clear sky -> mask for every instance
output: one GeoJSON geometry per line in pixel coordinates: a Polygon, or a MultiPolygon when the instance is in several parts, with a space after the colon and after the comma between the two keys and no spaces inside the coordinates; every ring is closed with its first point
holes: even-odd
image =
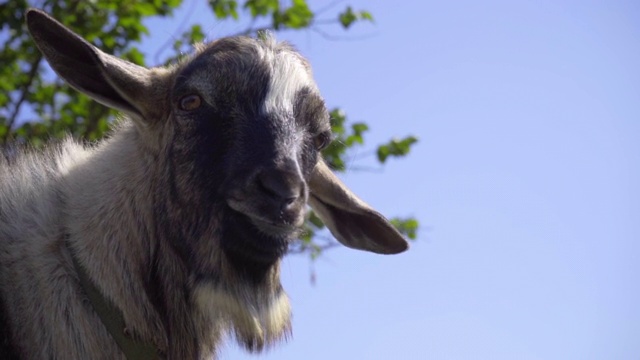
{"type": "MultiPolygon", "coordinates": [[[[374,166],[374,159],[365,155],[392,136],[418,135],[420,142],[408,159],[390,162],[382,172],[350,173],[343,179],[363,198],[387,216],[414,215],[422,222],[419,239],[406,254],[387,257],[342,248],[330,251],[316,263],[317,285],[309,283],[310,265],[305,257],[288,256],[283,267],[283,284],[292,299],[294,337],[261,356],[248,355],[231,342],[220,354],[227,359],[640,359],[640,99],[640,1],[373,1],[358,0],[339,3],[337,10],[349,4],[373,12],[375,25],[358,25],[348,32],[329,31],[351,39],[332,42],[313,32],[288,32],[278,36],[291,41],[311,60],[320,89],[330,106],[341,106],[353,121],[366,121],[372,129],[355,165],[374,166]]],[[[203,3],[195,6],[193,20],[210,25],[206,30],[211,39],[241,30],[241,25],[216,22],[203,3]]],[[[149,22],[153,36],[144,43],[151,54],[173,33],[184,13],[178,13],[172,22],[149,22]]],[[[321,8],[329,2],[311,1],[313,9],[321,8]]]]}

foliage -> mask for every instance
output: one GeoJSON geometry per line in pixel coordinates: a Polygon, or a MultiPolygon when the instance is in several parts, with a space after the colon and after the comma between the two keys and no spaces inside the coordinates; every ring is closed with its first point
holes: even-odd
{"type": "MultiPolygon", "coordinates": [[[[70,88],[49,69],[26,31],[23,16],[28,7],[37,5],[105,51],[141,65],[145,65],[145,56],[138,48],[142,35],[150,35],[144,20],[154,16],[168,17],[182,4],[182,0],[49,0],[41,1],[13,0],[0,3],[0,39],[4,45],[0,53],[0,147],[14,143],[28,143],[37,148],[52,138],[61,138],[69,134],[86,141],[94,141],[104,137],[116,113],[70,88]]],[[[320,28],[334,24],[346,30],[362,21],[373,22],[373,17],[368,11],[356,11],[349,6],[334,15],[333,19],[318,19],[320,15],[333,8],[335,4],[316,11],[312,10],[306,0],[292,0],[285,5],[280,0],[208,0],[213,16],[220,20],[238,21],[242,18],[251,20],[251,26],[241,33],[249,34],[268,29],[276,31],[287,29],[298,30],[307,29],[321,32],[320,28]]],[[[349,123],[343,111],[334,108],[331,112],[335,140],[323,153],[332,168],[337,171],[348,171],[345,160],[349,151],[365,143],[364,135],[370,128],[365,122],[349,123]]],[[[327,236],[321,220],[310,211],[306,232],[299,243],[292,246],[292,251],[309,254],[314,259],[325,249],[334,245],[336,241],[327,236]]],[[[202,41],[205,35],[200,24],[194,24],[173,39],[172,53],[164,63],[175,61],[192,43],[202,41]]],[[[417,139],[411,136],[400,140],[394,139],[378,147],[376,152],[381,165],[389,158],[407,155],[417,139]]],[[[418,223],[414,218],[392,220],[395,226],[411,239],[415,239],[418,223]]]]}

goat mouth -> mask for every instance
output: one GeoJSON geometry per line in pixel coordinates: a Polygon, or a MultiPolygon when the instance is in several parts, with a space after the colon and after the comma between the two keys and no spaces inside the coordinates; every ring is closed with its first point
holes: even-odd
{"type": "Polygon", "coordinates": [[[269,221],[245,215],[249,218],[253,225],[260,231],[269,236],[280,237],[287,237],[289,238],[297,236],[300,231],[300,227],[284,222],[277,222],[269,221]]]}
{"type": "Polygon", "coordinates": [[[222,240],[224,250],[234,255],[234,257],[243,259],[249,262],[266,264],[275,262],[286,254],[289,245],[297,236],[299,232],[299,228],[287,224],[275,223],[265,220],[256,218],[228,207],[222,240]]]}
{"type": "Polygon", "coordinates": [[[256,228],[267,236],[278,237],[287,237],[291,238],[296,237],[300,233],[304,220],[304,216],[296,211],[274,211],[275,209],[271,209],[260,207],[255,208],[248,206],[246,202],[231,198],[227,202],[228,208],[232,211],[247,218],[256,228]]]}

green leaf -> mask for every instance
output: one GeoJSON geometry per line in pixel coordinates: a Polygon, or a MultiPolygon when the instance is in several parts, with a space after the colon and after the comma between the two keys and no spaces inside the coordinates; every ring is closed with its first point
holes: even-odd
{"type": "Polygon", "coordinates": [[[298,29],[308,27],[311,23],[313,19],[313,14],[304,0],[293,0],[292,6],[286,9],[281,15],[279,21],[281,24],[289,28],[298,29]]]}
{"type": "Polygon", "coordinates": [[[192,26],[190,33],[188,35],[190,45],[191,44],[200,42],[204,41],[205,37],[205,35],[202,29],[202,26],[198,24],[192,26]]]}
{"type": "Polygon", "coordinates": [[[353,129],[355,133],[360,134],[364,133],[364,132],[369,130],[369,128],[367,124],[365,123],[354,123],[352,126],[353,129]]]}
{"type": "Polygon", "coordinates": [[[371,13],[367,11],[360,11],[359,14],[359,18],[363,20],[366,20],[372,22],[374,21],[373,17],[371,13]]]}
{"type": "Polygon", "coordinates": [[[346,121],[346,114],[340,108],[336,108],[330,111],[330,115],[332,131],[334,134],[339,135],[344,134],[345,131],[344,124],[346,121]]]}
{"type": "Polygon", "coordinates": [[[366,21],[373,22],[373,17],[371,13],[367,11],[362,11],[354,12],[352,8],[349,5],[343,12],[339,14],[338,19],[342,26],[347,29],[353,25],[357,21],[362,20],[366,21]]]}
{"type": "Polygon", "coordinates": [[[393,139],[386,144],[380,145],[377,150],[377,155],[379,162],[384,163],[389,156],[398,157],[404,156],[408,154],[411,150],[411,146],[418,141],[417,137],[413,136],[409,136],[403,139],[393,139]]]}
{"type": "Polygon", "coordinates": [[[135,7],[139,14],[143,16],[148,16],[155,15],[157,12],[157,8],[151,3],[140,2],[135,5],[135,7]]]}
{"type": "Polygon", "coordinates": [[[236,20],[239,18],[237,10],[237,5],[238,5],[236,0],[210,0],[209,3],[210,6],[213,10],[216,18],[221,19],[225,19],[231,17],[236,20]]]}
{"type": "Polygon", "coordinates": [[[419,222],[414,218],[395,218],[390,220],[391,224],[402,234],[408,237],[409,239],[414,240],[417,238],[417,232],[419,228],[419,222]]]}
{"type": "Polygon", "coordinates": [[[323,222],[317,215],[313,210],[310,210],[308,216],[308,221],[314,226],[319,229],[321,229],[325,226],[323,222]]]}
{"type": "Polygon", "coordinates": [[[360,144],[364,144],[364,140],[363,133],[369,129],[367,124],[363,123],[356,123],[352,125],[353,134],[348,136],[346,139],[345,144],[349,147],[350,147],[356,143],[360,144]]]}
{"type": "Polygon", "coordinates": [[[357,19],[357,17],[350,6],[348,6],[346,10],[338,16],[339,21],[345,29],[349,28],[357,19]]]}
{"type": "Polygon", "coordinates": [[[308,229],[307,229],[300,235],[299,240],[305,245],[311,243],[314,233],[312,230],[308,229]]]}
{"type": "Polygon", "coordinates": [[[251,14],[252,18],[255,18],[261,16],[266,16],[270,14],[274,14],[278,12],[279,8],[279,0],[249,0],[245,2],[244,7],[245,9],[249,9],[251,14]]]}
{"type": "Polygon", "coordinates": [[[377,155],[379,162],[384,163],[390,154],[390,151],[389,146],[385,145],[380,145],[377,150],[377,155]]]}
{"type": "Polygon", "coordinates": [[[317,259],[321,254],[322,253],[322,249],[318,246],[314,244],[312,244],[310,248],[310,257],[312,261],[317,259]]]}

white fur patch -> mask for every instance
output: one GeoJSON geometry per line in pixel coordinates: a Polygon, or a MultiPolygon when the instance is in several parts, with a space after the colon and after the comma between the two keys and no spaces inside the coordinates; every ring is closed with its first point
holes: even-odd
{"type": "Polygon", "coordinates": [[[208,284],[198,286],[194,292],[195,302],[202,313],[210,321],[219,322],[217,321],[230,322],[233,327],[237,339],[248,346],[250,350],[260,350],[289,334],[290,326],[291,310],[289,300],[284,292],[270,298],[258,296],[249,289],[233,294],[208,284]]]}
{"type": "Polygon", "coordinates": [[[286,51],[276,53],[269,52],[265,54],[265,59],[270,63],[272,70],[269,88],[262,110],[264,114],[270,114],[283,112],[291,114],[293,111],[293,106],[296,94],[299,90],[305,87],[315,87],[313,80],[301,61],[298,57],[286,51]]]}

